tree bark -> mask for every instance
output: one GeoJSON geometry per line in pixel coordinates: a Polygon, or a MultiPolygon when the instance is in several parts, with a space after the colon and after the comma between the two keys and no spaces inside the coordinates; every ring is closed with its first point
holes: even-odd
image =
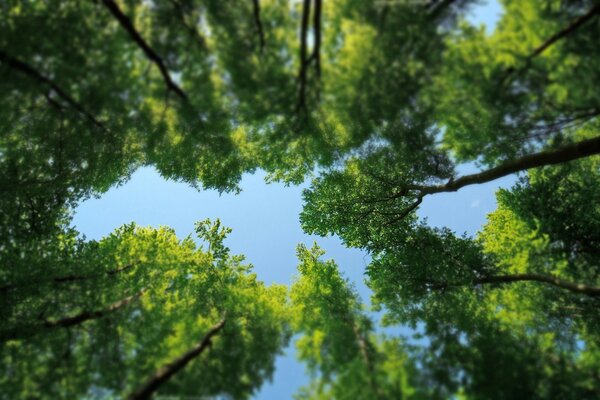
{"type": "Polygon", "coordinates": [[[211,343],[211,338],[220,332],[226,323],[224,318],[218,323],[211,327],[199,343],[187,352],[164,366],[157,371],[143,384],[131,394],[128,397],[129,400],[140,400],[149,399],[158,388],[167,381],[175,374],[181,370],[191,361],[200,355],[211,343]]]}

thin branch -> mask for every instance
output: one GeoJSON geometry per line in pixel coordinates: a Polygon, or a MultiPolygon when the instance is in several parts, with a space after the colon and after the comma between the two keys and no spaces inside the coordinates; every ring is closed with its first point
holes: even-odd
{"type": "Polygon", "coordinates": [[[50,319],[34,325],[27,326],[27,332],[22,332],[20,328],[0,333],[0,341],[15,340],[25,339],[38,334],[44,331],[59,328],[66,328],[79,325],[87,321],[103,318],[109,314],[123,308],[139,298],[144,294],[145,290],[144,289],[133,295],[120,300],[103,309],[91,311],[84,311],[78,314],[54,320],[50,319]]]}
{"type": "MultiPolygon", "coordinates": [[[[53,278],[49,280],[44,282],[36,281],[29,281],[24,284],[11,284],[0,287],[0,292],[22,288],[47,283],[55,283],[59,284],[64,283],[74,282],[90,280],[102,276],[102,275],[97,274],[95,275],[67,275],[53,278]]],[[[107,271],[103,273],[109,276],[113,276],[133,268],[133,264],[129,264],[121,268],[118,268],[107,271]]]]}
{"type": "Polygon", "coordinates": [[[411,205],[400,214],[391,220],[386,222],[383,226],[388,226],[393,224],[403,219],[416,209],[421,203],[423,199],[423,196],[419,196],[411,205]]]}
{"type": "MultiPolygon", "coordinates": [[[[47,86],[60,98],[95,125],[103,130],[108,133],[108,129],[71,96],[55,82],[38,71],[33,67],[25,62],[12,57],[0,50],[0,62],[7,64],[12,69],[30,77],[47,86]]],[[[61,107],[45,93],[45,95],[49,102],[55,106],[61,107]]]]}
{"type": "Polygon", "coordinates": [[[149,60],[151,60],[159,69],[166,85],[168,89],[173,91],[179,95],[183,100],[187,100],[187,96],[183,90],[173,81],[163,60],[149,45],[142,37],[140,33],[136,29],[128,16],[124,14],[114,0],[102,0],[102,2],[111,13],[118,21],[122,27],[143,51],[149,60]]]}
{"type": "Polygon", "coordinates": [[[300,51],[300,61],[299,84],[299,98],[297,108],[298,110],[306,108],[306,88],[308,60],[307,59],[307,43],[308,23],[310,14],[311,0],[304,0],[303,5],[303,9],[300,38],[301,42],[300,51]]]}
{"type": "Polygon", "coordinates": [[[48,320],[44,321],[43,326],[47,328],[63,328],[78,325],[89,320],[98,319],[103,317],[126,306],[139,298],[144,294],[144,290],[141,291],[131,296],[127,297],[109,305],[109,307],[99,310],[91,311],[87,311],[68,317],[56,320],[48,320]]]}
{"type": "Polygon", "coordinates": [[[422,186],[414,185],[409,188],[412,190],[419,190],[422,196],[438,193],[447,192],[453,192],[469,185],[486,183],[517,172],[540,167],[559,164],[591,156],[596,154],[600,154],[600,136],[594,138],[566,145],[556,149],[542,151],[534,154],[527,155],[482,172],[461,177],[455,180],[451,180],[445,184],[434,186],[422,186]]]}
{"type": "Polygon", "coordinates": [[[265,45],[265,37],[262,23],[260,15],[260,0],[253,0],[253,9],[254,19],[258,34],[259,35],[260,51],[262,53],[264,49],[265,45]]]}
{"type": "Polygon", "coordinates": [[[543,53],[547,49],[560,40],[575,32],[589,21],[595,16],[600,14],[600,3],[590,9],[588,12],[576,19],[563,29],[557,32],[545,41],[526,57],[525,58],[525,66],[519,69],[512,67],[508,69],[503,77],[500,82],[504,82],[513,73],[522,71],[530,66],[533,59],[543,53]]]}
{"type": "Polygon", "coordinates": [[[157,391],[159,387],[167,381],[174,375],[181,370],[191,361],[203,353],[206,348],[210,346],[212,337],[219,333],[223,328],[225,324],[225,318],[212,327],[211,327],[199,343],[187,352],[167,364],[158,370],[142,385],[127,397],[130,400],[142,400],[149,399],[157,391]]]}
{"type": "Polygon", "coordinates": [[[586,13],[575,20],[570,24],[562,30],[556,33],[548,39],[541,45],[532,52],[527,58],[531,59],[539,55],[556,42],[574,32],[595,16],[595,15],[600,14],[600,3],[586,13]]]}
{"type": "Polygon", "coordinates": [[[600,296],[600,287],[591,286],[583,284],[575,283],[561,279],[552,275],[539,274],[535,273],[523,273],[525,274],[500,275],[477,278],[469,282],[460,284],[439,282],[427,283],[428,287],[432,289],[442,289],[450,287],[455,287],[472,285],[493,284],[504,284],[518,282],[535,282],[547,284],[559,288],[570,291],[574,293],[581,294],[592,297],[600,296]]]}

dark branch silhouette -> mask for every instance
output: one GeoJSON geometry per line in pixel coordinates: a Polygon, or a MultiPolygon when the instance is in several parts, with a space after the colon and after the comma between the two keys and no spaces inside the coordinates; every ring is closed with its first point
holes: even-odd
{"type": "Polygon", "coordinates": [[[111,13],[118,21],[122,27],[143,51],[149,60],[156,64],[160,71],[168,90],[172,90],[184,100],[187,100],[187,96],[183,91],[172,79],[162,58],[157,54],[155,50],[151,48],[136,29],[128,16],[124,14],[116,3],[112,0],[102,0],[102,2],[111,13]]]}
{"type": "Polygon", "coordinates": [[[261,53],[263,52],[265,45],[265,37],[262,23],[260,13],[260,0],[253,0],[253,11],[254,19],[257,31],[259,38],[259,48],[261,53]]]}
{"type": "Polygon", "coordinates": [[[441,185],[433,186],[410,185],[405,189],[418,191],[421,196],[438,193],[447,192],[453,192],[469,185],[486,183],[517,172],[540,167],[559,164],[594,155],[600,153],[600,136],[594,138],[566,145],[555,149],[547,150],[521,157],[485,171],[478,173],[464,176],[441,185]]]}
{"type": "Polygon", "coordinates": [[[310,14],[311,0],[304,0],[302,17],[300,39],[301,40],[300,47],[300,61],[299,84],[299,98],[297,108],[298,111],[306,108],[306,95],[307,73],[308,64],[307,55],[307,43],[308,23],[310,14]]]}
{"type": "Polygon", "coordinates": [[[320,53],[321,41],[321,24],[322,4],[322,0],[315,0],[315,8],[313,18],[314,45],[313,51],[312,58],[315,62],[315,69],[318,77],[320,77],[321,73],[320,53]]]}
{"type": "Polygon", "coordinates": [[[11,284],[0,287],[0,292],[5,292],[11,290],[43,284],[48,283],[55,283],[57,284],[74,282],[85,281],[100,277],[103,275],[109,276],[113,276],[133,268],[133,264],[129,264],[121,268],[118,268],[106,271],[102,274],[90,275],[67,275],[53,278],[49,280],[41,282],[39,281],[28,281],[23,284],[11,284]]]}
{"type": "Polygon", "coordinates": [[[530,66],[533,59],[543,53],[547,49],[560,40],[575,32],[593,18],[597,15],[600,15],[600,3],[588,11],[588,12],[576,19],[563,29],[557,32],[545,41],[526,57],[524,66],[521,68],[516,68],[512,67],[507,70],[501,81],[505,82],[508,77],[516,72],[520,72],[526,69],[530,66]]]}
{"type": "Polygon", "coordinates": [[[304,0],[301,26],[300,49],[299,95],[297,111],[306,110],[307,75],[310,64],[314,61],[317,78],[321,76],[321,60],[320,53],[322,37],[321,32],[322,0],[314,0],[315,6],[313,17],[313,23],[314,45],[310,57],[307,56],[308,48],[308,27],[311,11],[311,0],[304,0]]]}
{"type": "Polygon", "coordinates": [[[443,289],[451,287],[457,287],[473,285],[494,284],[504,284],[518,282],[536,282],[550,285],[576,293],[592,297],[600,296],[600,287],[590,286],[583,284],[575,283],[550,275],[531,273],[522,273],[524,274],[502,275],[492,276],[477,278],[469,282],[463,283],[426,282],[427,287],[433,289],[443,289]]]}
{"type": "Polygon", "coordinates": [[[148,399],[157,391],[159,387],[167,381],[174,375],[181,370],[191,361],[203,353],[206,348],[210,346],[212,337],[219,333],[223,328],[225,324],[225,318],[218,323],[210,328],[199,343],[187,352],[175,359],[158,370],[143,384],[127,397],[130,400],[143,400],[148,399]]]}
{"type": "MultiPolygon", "coordinates": [[[[0,62],[1,62],[7,65],[12,69],[30,77],[47,86],[60,98],[95,125],[107,133],[108,129],[70,95],[55,82],[38,71],[33,67],[25,62],[12,57],[0,50],[0,62]]],[[[60,109],[63,108],[46,94],[45,95],[49,102],[60,109]]]]}
{"type": "Polygon", "coordinates": [[[87,321],[103,318],[109,314],[123,308],[139,298],[144,294],[145,290],[142,290],[137,293],[113,303],[107,307],[99,310],[86,311],[70,316],[58,319],[49,319],[37,324],[30,324],[24,327],[14,329],[0,333],[0,341],[17,340],[26,339],[48,330],[59,328],[66,328],[79,325],[87,321]]]}
{"type": "Polygon", "coordinates": [[[594,138],[566,145],[555,149],[547,150],[521,157],[485,171],[450,180],[444,184],[431,186],[411,184],[403,185],[395,192],[387,196],[380,198],[365,200],[361,203],[366,204],[385,203],[410,195],[415,196],[416,200],[384,225],[388,226],[404,219],[419,206],[425,196],[440,193],[457,191],[466,186],[485,183],[519,172],[540,167],[560,164],[594,155],[600,154],[600,136],[594,138]]]}
{"type": "Polygon", "coordinates": [[[384,226],[388,226],[393,224],[405,218],[412,212],[422,203],[423,197],[424,196],[419,196],[409,207],[402,211],[402,213],[401,213],[385,223],[384,226]]]}

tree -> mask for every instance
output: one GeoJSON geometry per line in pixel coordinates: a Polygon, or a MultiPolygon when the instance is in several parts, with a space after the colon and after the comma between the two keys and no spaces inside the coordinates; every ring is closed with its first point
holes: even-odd
{"type": "Polygon", "coordinates": [[[273,372],[274,359],[289,339],[285,286],[267,286],[258,281],[248,265],[242,264],[243,256],[232,256],[222,242],[229,230],[221,227],[219,222],[204,221],[197,224],[197,232],[209,247],[197,247],[190,237],[180,241],[169,228],[153,229],[127,225],[98,242],[73,243],[62,251],[70,252],[71,270],[63,269],[61,275],[40,277],[38,281],[19,282],[3,289],[3,316],[1,353],[3,369],[0,385],[5,398],[22,398],[39,395],[66,398],[89,396],[129,395],[133,399],[149,398],[152,393],[198,395],[227,394],[236,398],[248,398],[273,372]]]}
{"type": "Polygon", "coordinates": [[[311,250],[300,244],[297,251],[299,261],[298,270],[299,274],[292,286],[290,295],[291,299],[292,324],[295,331],[301,334],[296,343],[299,359],[307,364],[308,370],[313,378],[310,385],[299,392],[297,399],[380,399],[403,398],[409,399],[442,398],[436,389],[427,387],[404,343],[398,339],[375,336],[373,324],[350,283],[342,277],[334,261],[323,261],[319,258],[325,253],[315,244],[311,250]]]}
{"type": "MultiPolygon", "coordinates": [[[[321,234],[336,232],[347,244],[367,249],[374,257],[367,271],[375,303],[387,311],[386,324],[423,325],[424,333],[430,342],[426,367],[432,369],[438,385],[446,387],[450,392],[461,389],[466,395],[476,398],[506,398],[525,395],[529,398],[556,396],[567,398],[592,398],[597,395],[598,331],[597,307],[600,300],[600,285],[596,244],[598,218],[594,199],[598,197],[598,156],[531,171],[512,191],[501,191],[498,195],[499,206],[478,238],[458,237],[448,229],[431,228],[411,213],[406,213],[407,200],[400,196],[389,195],[392,182],[400,180],[403,164],[374,156],[361,160],[351,160],[343,171],[334,171],[315,183],[305,195],[306,203],[302,218],[306,229],[321,234]]],[[[595,133],[595,129],[578,132],[582,136],[595,133]]]]}
{"type": "Polygon", "coordinates": [[[0,312],[5,374],[2,383],[8,397],[36,396],[43,386],[52,397],[129,395],[142,398],[153,391],[246,397],[272,372],[273,358],[289,337],[288,312],[294,329],[302,334],[301,355],[317,378],[305,397],[459,396],[477,398],[597,398],[598,342],[598,189],[599,119],[600,7],[597,1],[502,1],[505,11],[492,34],[464,20],[475,1],[449,0],[376,2],[364,0],[287,0],[27,1],[14,0],[0,4],[0,312]],[[366,249],[374,258],[367,271],[376,304],[386,309],[386,323],[421,327],[429,342],[414,352],[403,340],[375,337],[371,320],[333,264],[319,261],[320,251],[300,248],[301,274],[292,291],[290,309],[282,286],[266,288],[224,246],[220,225],[198,225],[198,233],[209,242],[209,249],[197,249],[189,238],[180,242],[167,227],[156,230],[127,226],[99,242],[83,240],[68,224],[75,204],[126,181],[137,167],[151,164],[165,177],[203,188],[236,191],[241,174],[263,168],[272,179],[296,184],[312,174],[317,175],[306,195],[301,221],[307,233],[338,234],[348,246],[366,249]],[[498,194],[498,207],[478,237],[460,237],[447,229],[433,229],[415,215],[424,197],[520,173],[520,184],[498,194]],[[483,171],[462,177],[456,172],[461,162],[476,162],[483,171]],[[304,316],[306,307],[316,307],[320,313],[304,316]]]}

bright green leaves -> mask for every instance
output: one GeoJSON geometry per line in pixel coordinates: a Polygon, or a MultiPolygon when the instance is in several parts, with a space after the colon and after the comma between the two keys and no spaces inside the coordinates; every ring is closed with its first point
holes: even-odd
{"type": "Polygon", "coordinates": [[[330,233],[338,234],[349,246],[367,248],[374,252],[402,244],[411,234],[416,218],[413,212],[420,203],[420,193],[413,188],[434,178],[438,179],[450,176],[451,170],[448,160],[427,145],[427,140],[422,140],[424,147],[406,145],[393,148],[383,145],[379,148],[367,149],[365,157],[353,157],[346,162],[343,170],[331,170],[313,181],[312,187],[304,192],[305,206],[301,215],[302,227],[308,232],[323,235],[330,233]]]}
{"type": "Polygon", "coordinates": [[[308,387],[302,388],[296,398],[301,399],[433,399],[438,398],[439,391],[428,387],[423,380],[425,376],[416,368],[414,356],[402,340],[375,335],[375,327],[351,284],[343,277],[334,261],[321,261],[324,252],[315,244],[310,250],[300,244],[297,250],[299,262],[298,269],[299,275],[294,282],[290,293],[293,329],[302,336],[296,342],[299,359],[306,363],[313,379],[308,387]]]}
{"type": "Polygon", "coordinates": [[[464,25],[460,34],[450,36],[447,41],[448,47],[443,56],[441,73],[434,77],[434,84],[426,90],[435,110],[436,123],[444,127],[444,144],[460,161],[477,160],[489,165],[511,158],[545,144],[560,136],[571,136],[569,129],[578,126],[598,115],[598,99],[596,91],[589,90],[598,79],[595,66],[598,49],[591,44],[598,31],[597,6],[587,1],[571,4],[505,1],[505,11],[492,35],[486,35],[484,29],[464,25]]]}
{"type": "Polygon", "coordinates": [[[300,244],[297,251],[300,262],[298,269],[300,276],[292,287],[290,295],[293,308],[293,324],[295,331],[301,332],[305,334],[298,344],[300,358],[306,360],[310,368],[314,373],[318,368],[326,379],[342,365],[359,356],[359,343],[357,343],[355,331],[363,335],[361,326],[363,318],[357,296],[340,275],[336,265],[333,261],[323,262],[318,258],[324,254],[322,250],[315,246],[310,250],[300,244]]]}
{"type": "Polygon", "coordinates": [[[217,219],[214,224],[208,219],[197,222],[195,225],[195,230],[199,238],[205,240],[208,244],[208,253],[212,254],[218,259],[227,257],[230,249],[224,246],[223,242],[228,234],[232,232],[230,228],[221,227],[220,219],[217,219]]]}
{"type": "Polygon", "coordinates": [[[123,395],[133,391],[155,372],[199,342],[211,326],[225,317],[225,328],[212,341],[213,345],[159,390],[164,394],[207,395],[228,394],[236,398],[246,398],[273,374],[274,358],[287,343],[289,336],[286,289],[280,286],[267,287],[250,272],[251,266],[241,264],[243,257],[230,255],[223,242],[229,230],[221,227],[220,222],[203,221],[197,225],[199,237],[211,245],[207,250],[198,249],[190,237],[180,241],[169,228],[141,228],[133,224],[122,227],[102,241],[86,243],[80,251],[78,275],[66,275],[56,278],[47,277],[48,284],[33,291],[15,284],[8,294],[15,301],[13,313],[17,318],[6,319],[3,334],[12,328],[9,324],[17,324],[15,340],[3,343],[1,352],[6,368],[13,368],[0,382],[3,391],[15,398],[42,393],[59,398],[84,396],[93,388],[103,393],[123,395]],[[47,321],[60,321],[60,326],[50,327],[47,321]],[[79,320],[65,319],[70,316],[80,316],[79,320]]]}
{"type": "Polygon", "coordinates": [[[599,282],[600,182],[596,157],[530,172],[516,187],[498,194],[499,206],[477,238],[459,237],[447,229],[434,229],[418,221],[415,212],[425,195],[460,188],[452,185],[456,160],[495,165],[538,150],[599,134],[598,5],[593,1],[504,1],[505,11],[492,35],[461,20],[473,1],[394,1],[332,0],[323,3],[320,25],[311,21],[305,60],[300,60],[302,5],[284,0],[238,1],[187,0],[67,2],[52,0],[3,3],[0,30],[0,282],[4,372],[0,381],[6,397],[49,397],[116,396],[129,393],[164,364],[185,353],[224,317],[227,322],[209,349],[160,389],[164,394],[248,397],[272,373],[274,357],[289,339],[291,328],[300,334],[299,354],[316,378],[301,398],[430,398],[459,395],[465,398],[590,398],[597,397],[598,341],[597,289],[599,282]],[[324,168],[304,195],[303,227],[308,233],[339,235],[347,245],[368,250],[374,258],[367,271],[375,304],[386,312],[386,323],[408,324],[422,328],[430,343],[413,353],[400,340],[374,337],[372,323],[356,295],[333,262],[321,262],[322,251],[299,246],[300,272],[288,298],[285,286],[266,287],[223,243],[230,230],[204,220],[195,226],[203,248],[189,238],[180,241],[171,229],[124,226],[100,241],[87,242],[68,226],[72,208],[81,200],[125,181],[141,165],[154,165],[164,177],[201,187],[235,191],[242,174],[264,168],[270,180],[299,183],[319,166],[324,168]]]}

